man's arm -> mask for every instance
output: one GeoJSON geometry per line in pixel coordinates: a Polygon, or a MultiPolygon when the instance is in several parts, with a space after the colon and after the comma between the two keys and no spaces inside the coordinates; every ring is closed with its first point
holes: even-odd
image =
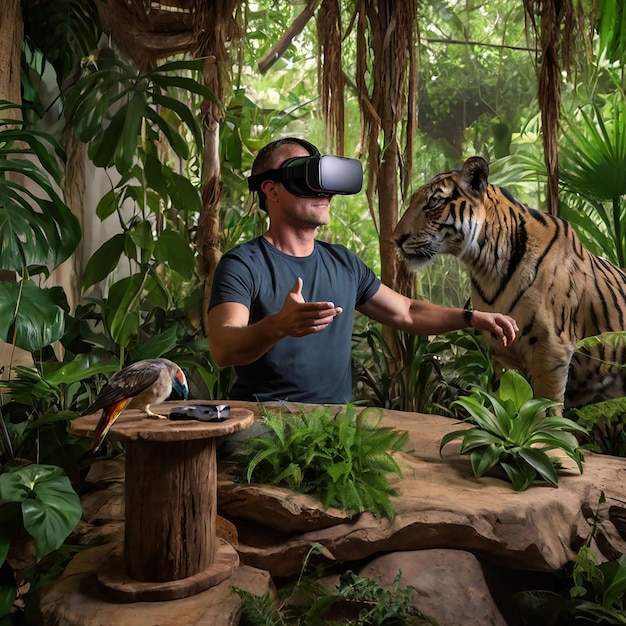
{"type": "Polygon", "coordinates": [[[342,310],[331,302],[305,302],[302,296],[302,279],[298,278],[295,284],[287,295],[280,310],[267,316],[256,323],[249,324],[249,308],[242,304],[233,302],[217,305],[209,312],[208,325],[209,347],[213,358],[218,366],[245,365],[255,361],[286,336],[300,337],[324,330],[342,310]]]}
{"type": "MultiPolygon", "coordinates": [[[[385,325],[417,335],[434,335],[441,334],[466,327],[462,309],[442,307],[426,301],[410,299],[382,284],[376,294],[366,302],[357,308],[360,312],[385,325]]],[[[505,346],[510,345],[519,330],[515,321],[510,317],[503,314],[474,311],[472,318],[472,326],[478,330],[487,331],[499,338],[505,346]]]]}

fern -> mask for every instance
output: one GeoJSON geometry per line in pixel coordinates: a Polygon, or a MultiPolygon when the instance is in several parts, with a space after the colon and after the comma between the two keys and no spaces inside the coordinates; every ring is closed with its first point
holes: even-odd
{"type": "Polygon", "coordinates": [[[242,626],[285,626],[285,622],[282,618],[278,609],[268,593],[266,593],[262,596],[258,596],[240,588],[233,587],[231,588],[241,599],[242,612],[239,624],[242,626]]]}
{"type": "Polygon", "coordinates": [[[394,512],[391,497],[398,493],[389,484],[386,476],[393,474],[402,477],[402,470],[391,454],[405,448],[409,433],[381,426],[382,411],[369,409],[359,410],[349,404],[338,410],[327,407],[290,414],[276,413],[262,406],[262,418],[267,431],[267,436],[248,439],[235,459],[243,470],[246,481],[284,486],[297,492],[316,496],[325,508],[334,507],[354,512],[369,510],[377,514],[393,518],[394,512]]]}
{"type": "Polygon", "coordinates": [[[591,448],[601,453],[615,456],[626,457],[626,397],[620,397],[588,405],[575,409],[570,409],[566,415],[590,431],[589,442],[591,448]]]}

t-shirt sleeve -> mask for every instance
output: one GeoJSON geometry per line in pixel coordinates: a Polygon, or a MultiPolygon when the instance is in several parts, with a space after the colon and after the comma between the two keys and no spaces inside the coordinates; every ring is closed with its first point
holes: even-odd
{"type": "Polygon", "coordinates": [[[248,265],[239,257],[233,254],[226,254],[220,260],[214,273],[209,310],[220,304],[233,302],[242,304],[250,308],[255,290],[255,281],[248,265]]]}
{"type": "Polygon", "coordinates": [[[350,253],[355,264],[358,278],[356,304],[357,307],[371,299],[377,292],[382,284],[381,281],[369,267],[363,261],[357,254],[350,253]]]}

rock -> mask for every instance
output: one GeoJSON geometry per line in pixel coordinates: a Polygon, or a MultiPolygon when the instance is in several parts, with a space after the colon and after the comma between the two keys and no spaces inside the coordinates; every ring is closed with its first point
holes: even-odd
{"type": "MultiPolygon", "coordinates": [[[[298,575],[314,543],[322,546],[321,552],[310,557],[311,563],[333,564],[389,586],[400,569],[400,587],[413,586],[418,590],[417,608],[446,626],[504,625],[509,618],[507,604],[522,577],[534,582],[569,564],[598,518],[598,533],[592,547],[604,561],[625,553],[623,485],[626,479],[626,459],[587,453],[582,476],[573,462],[564,456],[557,490],[541,482],[518,494],[509,483],[494,477],[474,479],[468,457],[459,455],[458,441],[447,446],[440,457],[439,445],[443,435],[464,425],[444,417],[385,410],[382,425],[408,431],[410,451],[396,456],[405,474],[392,480],[399,494],[394,499],[395,519],[380,518],[368,512],[353,514],[335,509],[325,510],[316,499],[276,487],[235,483],[227,470],[218,476],[218,503],[217,534],[237,548],[241,564],[232,577],[204,593],[170,602],[117,605],[100,601],[91,581],[110,545],[91,548],[79,554],[62,575],[42,596],[42,609],[47,617],[46,626],[130,623],[134,626],[194,624],[237,625],[240,599],[227,591],[232,585],[260,595],[274,590],[273,580],[284,581],[298,575]]],[[[75,531],[73,541],[82,545],[104,542],[119,543],[123,532],[123,480],[118,463],[94,467],[90,476],[94,490],[83,496],[85,519],[75,531]]],[[[255,403],[230,403],[255,410],[255,403]]]]}
{"type": "Polygon", "coordinates": [[[357,572],[359,576],[376,580],[383,588],[391,589],[397,574],[401,572],[399,583],[400,589],[412,585],[415,589],[415,600],[413,604],[424,614],[435,619],[439,624],[447,626],[506,626],[506,622],[500,613],[491,595],[479,562],[472,554],[462,551],[434,549],[416,551],[391,553],[375,559],[357,572]]]}
{"type": "Polygon", "coordinates": [[[231,577],[214,587],[192,596],[167,602],[142,602],[118,604],[104,600],[97,587],[95,576],[99,566],[115,548],[114,543],[86,550],[73,559],[62,576],[46,589],[41,602],[42,623],[46,626],[98,626],[116,624],[138,626],[207,626],[234,626],[239,623],[241,608],[240,598],[231,588],[237,587],[259,596],[273,590],[273,584],[267,572],[240,565],[231,577]]]}
{"type": "MultiPolygon", "coordinates": [[[[378,518],[367,512],[352,516],[342,521],[333,510],[312,512],[315,502],[310,496],[286,495],[284,490],[270,486],[220,483],[218,498],[218,513],[236,524],[239,536],[238,549],[242,563],[268,570],[276,579],[297,575],[312,544],[320,543],[333,558],[344,563],[366,559],[376,554],[406,550],[450,549],[470,552],[479,558],[514,569],[545,572],[560,568],[569,563],[592,528],[585,511],[599,509],[601,494],[606,494],[606,508],[620,498],[626,476],[626,459],[587,453],[582,476],[571,459],[564,457],[558,489],[539,482],[523,492],[515,492],[509,483],[497,478],[474,478],[468,457],[458,455],[458,445],[450,444],[439,455],[439,444],[444,434],[462,427],[458,422],[444,417],[384,410],[383,425],[409,431],[409,445],[414,451],[397,456],[405,475],[392,481],[399,494],[394,500],[396,519],[378,518]],[[309,528],[303,518],[316,518],[316,528],[309,528]],[[324,528],[319,521],[327,516],[324,528]]],[[[617,553],[626,553],[626,544],[613,526],[606,538],[617,553]]]]}

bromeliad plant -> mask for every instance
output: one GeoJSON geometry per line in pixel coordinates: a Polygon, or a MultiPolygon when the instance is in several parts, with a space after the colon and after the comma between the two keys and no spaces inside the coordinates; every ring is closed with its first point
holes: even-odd
{"type": "Polygon", "coordinates": [[[561,450],[574,461],[582,474],[583,457],[576,438],[572,432],[587,433],[585,428],[566,418],[545,413],[561,404],[548,399],[534,398],[531,386],[521,374],[511,370],[502,375],[499,390],[494,394],[479,389],[472,395],[455,401],[469,413],[468,421],[475,425],[470,428],[451,432],[444,436],[440,445],[440,453],[445,445],[456,439],[462,439],[460,454],[469,454],[474,475],[478,478],[499,468],[504,471],[516,491],[524,491],[536,480],[543,480],[558,488],[558,472],[560,461],[546,454],[551,450],[561,450]]]}

